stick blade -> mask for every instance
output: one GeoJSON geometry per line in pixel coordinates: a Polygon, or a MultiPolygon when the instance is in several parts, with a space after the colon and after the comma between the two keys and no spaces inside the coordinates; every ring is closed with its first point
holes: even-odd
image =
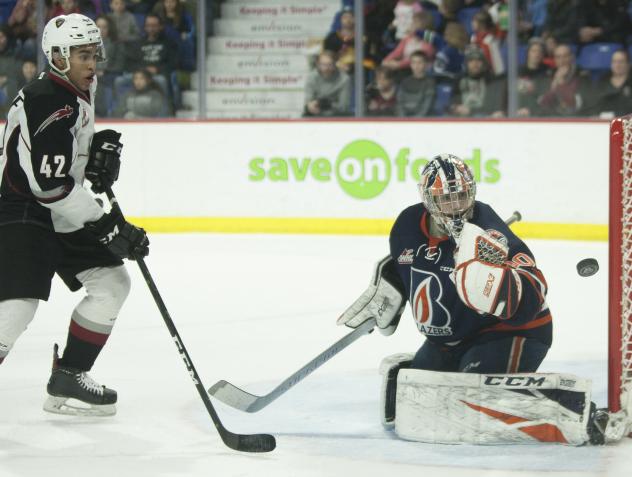
{"type": "Polygon", "coordinates": [[[208,389],[208,393],[219,400],[232,407],[243,411],[252,412],[251,407],[259,397],[249,393],[224,380],[220,380],[208,389]]]}
{"type": "Polygon", "coordinates": [[[235,450],[244,452],[259,453],[263,453],[273,451],[276,447],[276,441],[273,435],[265,434],[254,434],[250,435],[236,434],[232,434],[230,441],[224,439],[225,444],[235,450]]]}

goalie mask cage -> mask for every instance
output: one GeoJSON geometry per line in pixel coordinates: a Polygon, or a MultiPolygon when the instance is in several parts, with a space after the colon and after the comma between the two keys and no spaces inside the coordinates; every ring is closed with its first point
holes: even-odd
{"type": "Polygon", "coordinates": [[[629,394],[632,389],[632,115],[612,120],[610,128],[609,252],[609,298],[608,407],[611,412],[617,412],[623,409],[631,412],[629,394]]]}

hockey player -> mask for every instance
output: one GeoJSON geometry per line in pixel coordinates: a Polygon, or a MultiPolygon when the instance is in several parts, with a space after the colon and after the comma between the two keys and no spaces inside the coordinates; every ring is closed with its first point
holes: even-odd
{"type": "Polygon", "coordinates": [[[0,363],[4,360],[18,338],[34,317],[39,300],[48,300],[53,275],[57,273],[72,291],[85,288],[85,295],[73,311],[63,357],[59,358],[55,344],[53,369],[47,387],[48,396],[43,409],[52,412],[70,414],[110,415],[115,413],[116,392],[97,383],[87,374],[107,340],[123,303],[128,295],[130,284],[122,259],[147,256],[148,240],[144,231],[127,222],[119,212],[106,213],[83,185],[85,177],[90,180],[94,192],[102,192],[118,178],[121,151],[120,134],[112,130],[94,132],[94,99],[96,88],[96,62],[104,59],[104,50],[99,30],[91,19],[78,13],[52,18],[43,31],[42,46],[51,68],[19,92],[9,111],[3,137],[3,148],[0,163],[2,174],[0,189],[0,363]]]}
{"type": "Polygon", "coordinates": [[[552,318],[545,300],[548,287],[529,249],[509,228],[490,206],[475,200],[476,186],[472,173],[466,164],[456,156],[444,154],[434,158],[423,169],[419,186],[422,202],[406,208],[397,218],[390,235],[390,255],[378,264],[374,285],[339,318],[338,322],[354,328],[374,315],[381,331],[388,335],[395,331],[407,298],[411,306],[416,325],[426,339],[410,363],[410,367],[428,370],[483,373],[535,372],[550,348],[552,337],[552,318]]]}
{"type": "Polygon", "coordinates": [[[384,378],[382,390],[382,423],[403,438],[425,442],[490,444],[556,442],[578,445],[588,442],[603,443],[606,425],[590,401],[590,382],[570,375],[535,374],[552,342],[552,319],[546,302],[547,284],[531,252],[489,205],[475,200],[476,185],[471,171],[461,159],[449,154],[442,154],[429,162],[422,171],[419,187],[422,201],[407,208],[397,218],[390,235],[390,254],[378,263],[370,286],[339,319],[338,323],[354,328],[373,317],[382,334],[389,335],[395,331],[406,302],[410,304],[417,327],[426,339],[416,353],[392,355],[384,359],[380,368],[384,378]]]}

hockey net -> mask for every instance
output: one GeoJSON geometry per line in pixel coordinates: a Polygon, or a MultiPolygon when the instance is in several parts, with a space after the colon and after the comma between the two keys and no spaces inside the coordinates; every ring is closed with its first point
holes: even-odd
{"type": "Polygon", "coordinates": [[[610,128],[610,182],[609,205],[609,376],[609,385],[608,406],[611,413],[625,411],[628,423],[632,417],[632,322],[632,115],[612,120],[610,128]]]}

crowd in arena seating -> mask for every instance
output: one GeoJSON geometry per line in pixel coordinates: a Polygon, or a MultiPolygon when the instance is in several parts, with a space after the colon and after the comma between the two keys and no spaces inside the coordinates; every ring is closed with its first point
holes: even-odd
{"type": "MultiPolygon", "coordinates": [[[[45,21],[60,14],[81,13],[94,19],[101,31],[108,61],[97,64],[98,86],[95,108],[97,117],[143,118],[172,116],[180,104],[180,91],[188,86],[189,77],[195,66],[195,21],[185,0],[45,0],[45,21]]],[[[5,113],[18,90],[37,75],[37,15],[36,0],[0,0],[0,110],[5,113]]]]}
{"type": "MultiPolygon", "coordinates": [[[[363,70],[366,82],[363,115],[386,117],[505,117],[508,112],[507,52],[508,0],[364,0],[363,70]]],[[[632,113],[632,78],[629,73],[632,50],[632,0],[518,0],[519,67],[517,85],[518,117],[566,117],[575,116],[609,117],[632,113]]],[[[203,0],[45,0],[45,20],[60,14],[80,12],[93,18],[101,29],[108,60],[98,66],[99,88],[95,106],[98,117],[144,118],[173,116],[181,106],[181,91],[190,88],[191,73],[195,70],[195,2],[203,0]]],[[[341,0],[340,11],[335,15],[305,85],[304,116],[349,116],[354,114],[355,23],[353,0],[341,0]]],[[[37,75],[37,0],[0,0],[0,110],[4,114],[18,90],[37,75]]],[[[207,0],[207,7],[217,13],[221,0],[207,0]]]]}
{"type": "MultiPolygon", "coordinates": [[[[509,8],[506,0],[364,0],[365,35],[363,49],[365,53],[364,70],[367,83],[365,95],[365,112],[367,116],[423,117],[427,116],[502,117],[507,115],[508,91],[507,77],[507,33],[509,25],[509,8]]],[[[630,75],[630,55],[632,51],[632,0],[519,0],[518,7],[519,68],[517,84],[518,106],[517,115],[523,117],[565,117],[578,116],[609,117],[632,113],[632,79],[630,75]]],[[[327,54],[331,51],[335,56],[337,69],[329,74],[339,76],[336,83],[345,85],[344,76],[351,76],[355,47],[353,1],[343,0],[323,47],[327,54]]],[[[306,101],[331,103],[330,98],[313,96],[314,90],[306,90],[306,101]]],[[[350,112],[353,104],[339,105],[340,112],[350,112]]],[[[309,81],[314,83],[314,75],[323,75],[318,66],[309,81]]],[[[334,95],[341,93],[330,88],[327,94],[334,95]]]]}

